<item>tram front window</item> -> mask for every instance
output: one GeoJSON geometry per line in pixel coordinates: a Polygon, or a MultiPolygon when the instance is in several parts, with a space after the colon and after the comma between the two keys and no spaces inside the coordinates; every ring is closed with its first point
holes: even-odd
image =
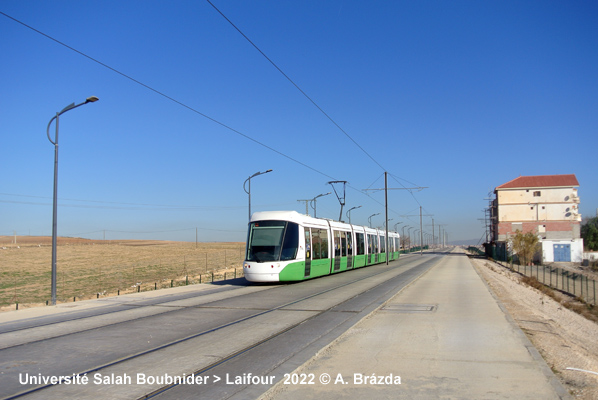
{"type": "Polygon", "coordinates": [[[298,225],[294,223],[282,221],[259,221],[252,222],[249,230],[246,260],[249,261],[266,262],[295,259],[297,253],[299,232],[298,225]]]}

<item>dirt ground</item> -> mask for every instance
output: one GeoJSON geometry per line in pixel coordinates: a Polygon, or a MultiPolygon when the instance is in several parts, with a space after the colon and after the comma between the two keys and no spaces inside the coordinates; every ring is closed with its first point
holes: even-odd
{"type": "Polygon", "coordinates": [[[598,325],[563,306],[563,302],[572,300],[560,294],[560,302],[531,287],[521,283],[519,275],[493,262],[478,258],[471,258],[474,265],[520,327],[526,334],[562,383],[576,399],[598,399],[598,373],[598,347],[598,325]],[[572,367],[578,370],[567,369],[572,367]]]}
{"type": "MultiPolygon", "coordinates": [[[[242,271],[242,263],[244,256],[245,243],[227,242],[179,242],[142,240],[108,241],[73,238],[57,238],[57,301],[64,302],[93,298],[99,296],[108,296],[180,285],[223,279],[224,271],[229,278],[242,271]]],[[[14,310],[18,302],[20,308],[43,305],[51,296],[51,237],[16,237],[16,245],[12,236],[0,236],[0,310],[14,310]]]]}

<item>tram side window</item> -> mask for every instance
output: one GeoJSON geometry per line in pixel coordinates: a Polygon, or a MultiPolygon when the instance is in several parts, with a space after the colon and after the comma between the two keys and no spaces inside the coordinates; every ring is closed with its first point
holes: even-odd
{"type": "Polygon", "coordinates": [[[377,235],[373,236],[372,237],[373,243],[373,247],[374,253],[379,253],[379,239],[377,235]]]}
{"type": "Polygon", "coordinates": [[[380,236],[380,253],[385,253],[386,241],[384,236],[380,236]]]}
{"type": "Polygon", "coordinates": [[[365,245],[364,234],[362,233],[356,233],[356,239],[357,255],[364,255],[365,253],[365,245]]]}
{"type": "Polygon", "coordinates": [[[346,234],[347,240],[347,254],[350,256],[354,255],[353,254],[353,249],[352,236],[351,232],[347,232],[346,234]]]}
{"type": "Polygon", "coordinates": [[[314,260],[319,259],[328,258],[328,234],[327,230],[323,229],[316,229],[312,228],[312,240],[313,254],[312,259],[314,260]]]}
{"type": "Polygon", "coordinates": [[[292,260],[296,258],[298,249],[299,239],[299,226],[296,224],[288,221],[287,226],[285,233],[281,255],[281,261],[292,260]]]}
{"type": "Polygon", "coordinates": [[[334,256],[336,257],[340,257],[341,255],[341,232],[339,231],[333,231],[334,237],[334,249],[335,251],[334,256]]]}
{"type": "Polygon", "coordinates": [[[347,255],[347,233],[345,232],[341,232],[341,255],[342,257],[346,257],[347,255]]]}

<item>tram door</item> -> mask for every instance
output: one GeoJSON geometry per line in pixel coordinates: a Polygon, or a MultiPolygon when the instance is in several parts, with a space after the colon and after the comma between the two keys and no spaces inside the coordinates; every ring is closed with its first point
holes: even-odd
{"type": "Polygon", "coordinates": [[[310,228],[305,227],[305,277],[309,277],[311,272],[311,260],[312,254],[311,248],[312,250],[311,241],[310,228]]]}
{"type": "Polygon", "coordinates": [[[353,252],[352,239],[352,235],[351,231],[346,233],[347,245],[347,269],[352,269],[353,267],[353,252]]]}
{"type": "Polygon", "coordinates": [[[334,239],[334,266],[333,271],[336,272],[340,270],[341,266],[342,242],[341,244],[341,232],[339,231],[333,231],[334,239]]]}

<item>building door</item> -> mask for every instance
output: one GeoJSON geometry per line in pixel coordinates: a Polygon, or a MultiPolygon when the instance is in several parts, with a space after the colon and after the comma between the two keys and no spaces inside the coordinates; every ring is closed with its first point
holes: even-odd
{"type": "Polygon", "coordinates": [[[557,262],[570,262],[571,260],[571,245],[569,244],[555,244],[553,245],[554,253],[554,261],[557,262]]]}

